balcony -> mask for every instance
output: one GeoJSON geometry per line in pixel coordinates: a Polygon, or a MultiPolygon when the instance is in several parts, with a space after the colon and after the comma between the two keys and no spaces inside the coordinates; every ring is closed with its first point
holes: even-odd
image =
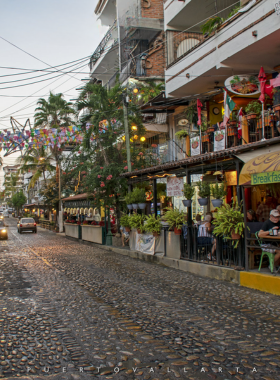
{"type": "Polygon", "coordinates": [[[95,13],[101,21],[102,25],[109,26],[113,24],[117,16],[116,9],[116,0],[99,0],[95,9],[95,13]]]}
{"type": "Polygon", "coordinates": [[[182,30],[186,30],[194,32],[200,32],[200,26],[202,21],[213,15],[218,13],[220,17],[225,17],[236,5],[236,0],[187,0],[183,1],[175,0],[167,0],[164,4],[164,8],[165,30],[170,29],[182,30]],[[224,11],[222,10],[227,9],[224,11]]]}
{"type": "Polygon", "coordinates": [[[108,82],[116,70],[115,68],[116,60],[118,60],[118,39],[117,22],[115,21],[111,28],[108,31],[90,59],[90,72],[91,77],[100,80],[105,84],[108,82]]]}
{"type": "Polygon", "coordinates": [[[279,46],[280,32],[279,15],[275,12],[274,3],[267,0],[261,0],[245,12],[236,14],[224,23],[214,35],[211,35],[191,49],[178,61],[166,70],[166,88],[167,96],[171,95],[178,97],[203,93],[210,93],[209,89],[213,88],[216,81],[222,86],[224,82],[234,71],[234,75],[240,75],[250,73],[258,73],[262,65],[268,72],[273,71],[273,68],[279,65],[279,46]]]}

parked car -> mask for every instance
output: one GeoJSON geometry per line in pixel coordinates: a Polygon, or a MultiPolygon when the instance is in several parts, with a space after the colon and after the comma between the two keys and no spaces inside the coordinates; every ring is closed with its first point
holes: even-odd
{"type": "Polygon", "coordinates": [[[0,220],[4,220],[4,217],[3,212],[0,212],[0,220]]]}
{"type": "Polygon", "coordinates": [[[0,239],[8,240],[8,236],[7,229],[5,225],[4,220],[0,220],[0,239]]]}
{"type": "Polygon", "coordinates": [[[35,233],[37,233],[37,224],[36,224],[34,219],[32,218],[21,218],[18,223],[17,225],[18,231],[21,235],[22,231],[31,231],[35,233]]]}
{"type": "Polygon", "coordinates": [[[3,213],[4,218],[5,217],[8,217],[9,219],[9,213],[6,209],[3,213]]]}

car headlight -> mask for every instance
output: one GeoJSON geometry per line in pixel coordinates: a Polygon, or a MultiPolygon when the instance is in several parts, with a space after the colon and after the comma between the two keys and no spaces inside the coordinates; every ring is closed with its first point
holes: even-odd
{"type": "Polygon", "coordinates": [[[4,229],[0,231],[3,233],[6,233],[7,231],[8,230],[4,229]]]}

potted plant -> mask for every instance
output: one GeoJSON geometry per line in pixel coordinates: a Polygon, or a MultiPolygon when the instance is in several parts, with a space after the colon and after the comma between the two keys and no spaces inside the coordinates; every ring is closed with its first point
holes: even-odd
{"type": "Polygon", "coordinates": [[[260,116],[262,109],[262,105],[257,101],[253,101],[249,103],[248,104],[245,109],[247,115],[246,116],[247,119],[256,119],[259,114],[260,116]]]}
{"type": "Polygon", "coordinates": [[[235,249],[237,247],[240,239],[243,234],[245,226],[244,221],[244,215],[241,211],[241,207],[236,203],[232,207],[228,204],[225,205],[217,210],[216,217],[212,222],[215,226],[214,231],[213,230],[214,235],[223,237],[226,239],[231,239],[235,249]]]}
{"type": "Polygon", "coordinates": [[[128,215],[124,215],[120,218],[120,222],[121,226],[125,227],[125,229],[128,233],[129,232],[131,231],[130,224],[130,216],[128,215]]]}
{"type": "Polygon", "coordinates": [[[146,206],[146,193],[144,188],[135,188],[133,193],[134,197],[134,202],[138,204],[139,209],[144,210],[146,206]]]}
{"type": "Polygon", "coordinates": [[[147,220],[145,224],[145,228],[147,232],[150,232],[154,235],[152,236],[158,237],[160,234],[162,227],[160,216],[155,216],[154,214],[147,216],[147,220]]]}
{"type": "Polygon", "coordinates": [[[195,188],[192,185],[185,183],[183,192],[186,199],[187,200],[182,200],[183,203],[185,207],[191,207],[192,202],[192,198],[195,192],[195,188]]]}
{"type": "Polygon", "coordinates": [[[280,111],[280,87],[277,87],[273,89],[273,105],[274,103],[273,107],[274,111],[280,111]]]}
{"type": "Polygon", "coordinates": [[[145,220],[146,222],[146,217],[145,215],[135,214],[131,216],[129,221],[130,223],[130,227],[133,228],[137,229],[137,232],[140,234],[144,233],[146,228],[144,225],[145,220]]]}
{"type": "Polygon", "coordinates": [[[175,133],[175,136],[180,140],[184,139],[185,138],[189,135],[189,132],[186,130],[183,129],[175,133]]]}
{"type": "Polygon", "coordinates": [[[211,196],[216,199],[211,200],[213,207],[217,208],[221,206],[223,202],[223,198],[227,195],[227,191],[225,189],[225,183],[223,183],[220,185],[217,183],[216,183],[210,187],[211,195],[211,196]]]}
{"type": "Polygon", "coordinates": [[[132,210],[133,206],[132,208],[132,200],[131,193],[129,193],[125,196],[125,200],[127,204],[127,208],[130,210],[132,210]]]}
{"type": "Polygon", "coordinates": [[[181,235],[182,226],[184,223],[185,219],[185,215],[183,211],[179,211],[179,209],[175,208],[174,209],[170,208],[166,208],[169,210],[165,213],[164,218],[164,219],[169,225],[169,230],[170,230],[174,229],[174,233],[177,235],[181,235]]]}
{"type": "Polygon", "coordinates": [[[210,184],[206,182],[204,182],[200,181],[202,182],[197,182],[197,185],[199,189],[199,193],[198,194],[200,198],[198,201],[201,206],[206,206],[208,203],[208,199],[210,196],[210,184]]]}

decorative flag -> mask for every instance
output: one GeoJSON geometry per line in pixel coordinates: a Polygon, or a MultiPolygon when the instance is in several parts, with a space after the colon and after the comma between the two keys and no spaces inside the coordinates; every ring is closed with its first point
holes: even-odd
{"type": "Polygon", "coordinates": [[[198,120],[197,125],[199,125],[200,126],[202,122],[201,119],[201,110],[203,106],[203,105],[199,99],[197,99],[197,104],[198,120]]]}
{"type": "Polygon", "coordinates": [[[238,138],[240,139],[242,136],[242,122],[243,112],[242,107],[241,107],[238,113],[238,138]]]}
{"type": "Polygon", "coordinates": [[[230,117],[231,112],[232,112],[236,105],[232,99],[231,99],[226,90],[224,90],[224,115],[223,126],[226,127],[226,125],[230,117]]]}
{"type": "Polygon", "coordinates": [[[259,101],[263,103],[264,103],[265,97],[265,91],[266,79],[267,81],[266,75],[262,66],[261,68],[258,76],[259,82],[260,80],[261,94],[259,98],[259,101]]]}
{"type": "Polygon", "coordinates": [[[280,74],[274,79],[270,80],[270,82],[271,86],[275,88],[275,87],[279,87],[280,85],[280,74]]]}

